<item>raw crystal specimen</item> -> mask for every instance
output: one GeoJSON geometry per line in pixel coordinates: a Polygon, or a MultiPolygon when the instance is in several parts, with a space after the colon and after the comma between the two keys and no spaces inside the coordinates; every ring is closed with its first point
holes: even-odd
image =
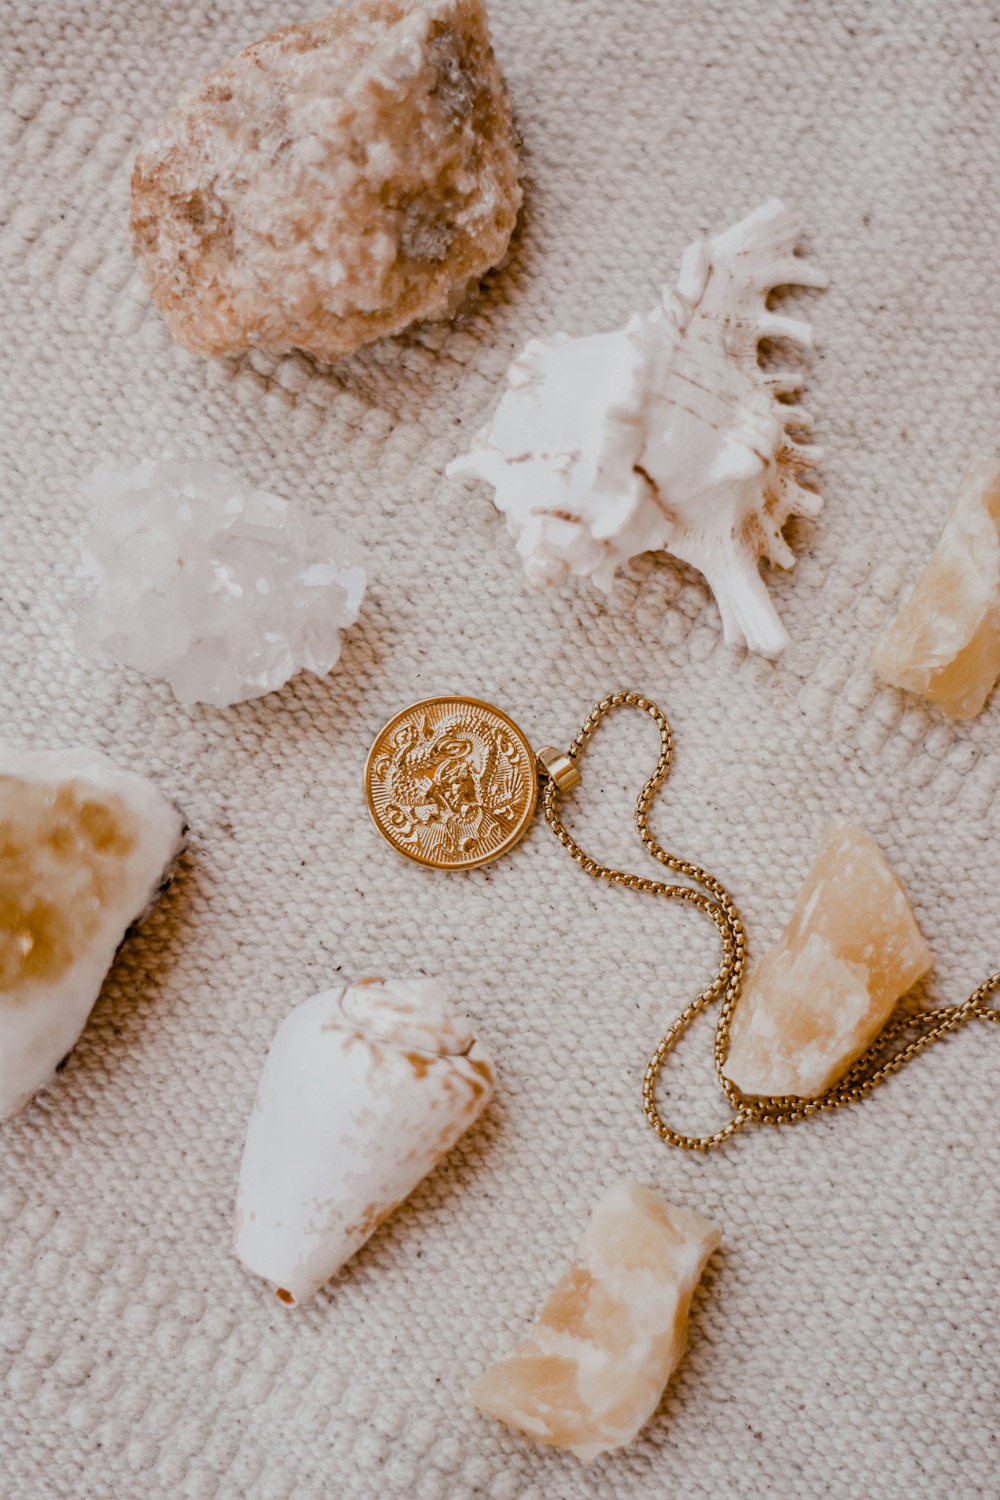
{"type": "Polygon", "coordinates": [[[690,1299],[707,1261],[720,1242],[720,1232],[703,1216],[671,1205],[657,1193],[624,1179],[608,1191],[597,1204],[571,1267],[556,1286],[535,1323],[509,1356],[490,1366],[473,1385],[470,1396],[480,1411],[542,1442],[566,1449],[585,1461],[630,1442],[656,1409],[666,1384],[684,1352],[690,1299]]]}
{"type": "Polygon", "coordinates": [[[273,1283],[279,1300],[289,1305],[306,1301],[339,1270],[479,1117],[493,1095],[494,1069],[466,1017],[454,1013],[438,980],[367,980],[321,993],[295,1007],[282,1021],[268,1055],[248,1128],[237,1202],[236,1252],[247,1268],[273,1283]]]}
{"type": "Polygon", "coordinates": [[[874,1041],[898,1001],[932,965],[932,956],[920,933],[900,881],[870,836],[858,826],[847,822],[829,826],[782,939],[752,970],[733,1016],[725,1074],[746,1095],[812,1098],[824,1093],[874,1041]]]}
{"type": "Polygon", "coordinates": [[[84,491],[94,503],[87,562],[99,590],[84,618],[84,631],[114,660],[150,676],[166,678],[180,702],[225,706],[276,690],[302,668],[321,676],[331,671],[340,656],[340,631],[356,622],[366,582],[358,548],[325,518],[317,518],[273,494],[252,488],[219,463],[144,460],[131,473],[99,468],[84,491]]]}
{"type": "Polygon", "coordinates": [[[661,305],[615,332],[570,339],[562,334],[530,341],[508,370],[507,389],[472,451],[449,464],[448,475],[480,477],[495,487],[495,504],[504,512],[531,584],[559,585],[572,575],[585,576],[607,591],[618,568],[642,552],[663,550],[701,570],[717,599],[726,641],[774,656],[789,642],[757,568],[760,557],[790,568],[795,559],[781,531],[793,515],[816,516],[822,501],[800,483],[802,472],[818,463],[822,451],[793,437],[811,425],[807,412],[775,398],[802,385],[802,373],[761,369],[757,347],[765,337],[811,346],[811,326],[768,310],[769,293],[782,284],[824,287],[827,277],[808,260],[795,254],[800,225],[778,200],[772,200],[725,233],[689,246],[674,287],[663,287],[661,305]]]}
{"type": "Polygon", "coordinates": [[[921,695],[955,719],[970,718],[979,713],[1000,674],[1000,462],[982,457],[967,471],[957,499],[925,571],[876,651],[873,668],[888,683],[921,695]]]}
{"type": "Polygon", "coordinates": [[[93,751],[23,752],[0,749],[0,1120],[17,1112],[50,1077],[78,1040],[126,930],[157,897],[181,846],[184,829],[181,813],[144,777],[118,770],[110,761],[93,751]]]}
{"type": "Polygon", "coordinates": [[[132,244],[156,304],[178,343],[200,355],[223,355],[256,345],[282,351],[294,345],[330,362],[417,320],[452,316],[470,286],[504,257],[521,201],[519,160],[505,85],[494,61],[483,0],[356,0],[322,18],[284,28],[256,43],[210,76],[168,116],[138,158],[132,181],[132,244]]]}

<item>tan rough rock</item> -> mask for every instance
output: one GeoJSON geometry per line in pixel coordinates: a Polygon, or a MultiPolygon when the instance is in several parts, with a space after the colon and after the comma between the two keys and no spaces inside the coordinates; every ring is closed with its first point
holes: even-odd
{"type": "Polygon", "coordinates": [[[954,719],[971,718],[980,712],[1000,674],[1000,462],[995,458],[980,458],[968,470],[953,508],[926,569],[872,658],[875,671],[886,682],[924,697],[954,719]]]}
{"type": "Polygon", "coordinates": [[[829,826],[781,940],[752,970],[733,1016],[725,1075],[746,1095],[813,1098],[825,1092],[873,1042],[898,1001],[932,965],[932,955],[920,933],[902,885],[873,840],[860,826],[845,822],[829,826]]]}
{"type": "Polygon", "coordinates": [[[509,1356],[491,1365],[474,1383],[470,1395],[479,1410],[516,1430],[587,1460],[631,1442],[655,1410],[666,1384],[684,1352],[690,1299],[707,1261],[720,1242],[720,1233],[705,1217],[670,1204],[657,1193],[625,1179],[610,1189],[596,1205],[572,1265],[556,1286],[535,1323],[509,1356]]]}
{"type": "Polygon", "coordinates": [[[132,180],[132,244],[154,300],[178,343],[200,355],[223,355],[255,345],[281,351],[295,346],[329,362],[414,321],[451,315],[470,286],[505,255],[521,201],[518,154],[506,90],[493,56],[483,0],[359,0],[324,17],[280,29],[211,74],[166,119],[138,157],[132,180]]]}

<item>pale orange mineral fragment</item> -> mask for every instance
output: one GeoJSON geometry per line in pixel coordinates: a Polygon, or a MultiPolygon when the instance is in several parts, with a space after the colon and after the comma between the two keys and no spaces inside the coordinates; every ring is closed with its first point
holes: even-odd
{"type": "Polygon", "coordinates": [[[969,718],[979,713],[1000,674],[1000,462],[982,457],[966,473],[957,499],[926,569],[877,649],[873,661],[874,669],[886,682],[922,696],[953,718],[969,718]]]}
{"type": "Polygon", "coordinates": [[[812,1098],[824,1093],[873,1042],[899,1000],[932,965],[932,956],[919,931],[901,883],[870,836],[857,825],[845,822],[829,826],[782,939],[753,969],[733,1015],[725,1074],[746,1095],[812,1098]]]}
{"type": "Polygon", "coordinates": [[[656,1409],[666,1384],[684,1352],[689,1304],[706,1262],[720,1241],[720,1233],[702,1215],[670,1205],[657,1193],[625,1179],[610,1189],[596,1205],[573,1263],[553,1291],[535,1323],[509,1356],[491,1365],[472,1386],[471,1398],[480,1411],[527,1435],[588,1460],[631,1441],[656,1409]]]}
{"type": "Polygon", "coordinates": [[[156,304],[178,343],[200,355],[225,355],[253,346],[282,350],[295,346],[329,362],[414,321],[451,315],[472,284],[505,255],[521,200],[519,158],[506,89],[494,59],[483,0],[355,0],[324,17],[277,30],[213,73],[165,119],[138,158],[132,180],[132,245],[156,304]]]}

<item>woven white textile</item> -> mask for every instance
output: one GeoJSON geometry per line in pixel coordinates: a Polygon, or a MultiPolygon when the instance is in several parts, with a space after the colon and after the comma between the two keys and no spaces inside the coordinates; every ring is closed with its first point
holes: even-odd
{"type": "MultiPolygon", "coordinates": [[[[778,1132],[749,1133],[706,1159],[670,1151],[646,1127],[639,1102],[642,1065],[665,1023],[715,970],[715,932],[700,914],[585,879],[540,823],[512,856],[485,870],[446,876],[402,862],[370,826],[359,783],[368,742],[388,715],[419,696],[463,690],[498,702],[539,742],[567,742],[596,697],[629,686],[660,700],[677,733],[677,767],[655,818],[665,843],[716,871],[740,901],[758,954],[779,933],[829,817],[858,817],[901,873],[938,964],[927,997],[956,1002],[999,962],[1000,702],[959,726],[874,683],[867,663],[878,634],[928,554],[968,457],[997,446],[999,11],[990,1],[493,0],[494,36],[525,140],[526,206],[511,258],[458,326],[420,330],[324,371],[298,356],[205,363],[174,349],[133,268],[126,231],[133,153],[164,110],[206,71],[297,12],[270,0],[1,0],[0,49],[6,68],[2,193],[0,614],[3,736],[18,745],[94,745],[155,778],[189,815],[193,840],[171,893],[124,950],[64,1074],[0,1134],[0,1492],[5,1500],[654,1500],[813,1500],[967,1500],[998,1495],[1000,1034],[980,1024],[940,1045],[861,1106],[778,1132]],[[798,567],[768,580],[795,645],[774,664],[724,648],[715,605],[695,573],[644,557],[606,600],[582,586],[533,595],[488,495],[442,478],[488,411],[508,361],[530,335],[608,329],[653,302],[692,237],[723,229],[775,193],[799,208],[832,289],[787,299],[816,326],[818,351],[805,398],[826,451],[821,518],[792,529],[798,567]],[[230,1224],[245,1121],[271,1035],[290,1006],[345,974],[446,972],[499,1065],[499,1097],[482,1123],[311,1306],[288,1311],[232,1257],[230,1224]],[[336,516],[368,544],[373,582],[338,672],[229,711],[180,708],[163,687],[80,654],[73,631],[84,508],[77,485],[101,459],[131,463],[165,449],[220,457],[259,484],[336,516]],[[510,1435],[469,1408],[468,1380],[519,1336],[558,1275],[601,1189],[625,1172],[713,1218],[725,1234],[693,1309],[690,1349],[658,1413],[631,1448],[588,1466],[510,1435]]],[[[593,851],[642,868],[630,807],[656,752],[652,726],[624,712],[596,740],[570,818],[593,851]]],[[[693,1127],[721,1118],[705,1023],[668,1074],[668,1116],[693,1127]]]]}

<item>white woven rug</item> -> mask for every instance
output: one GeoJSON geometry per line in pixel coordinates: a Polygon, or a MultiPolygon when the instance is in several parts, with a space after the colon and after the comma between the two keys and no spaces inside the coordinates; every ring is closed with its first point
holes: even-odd
{"type": "MultiPolygon", "coordinates": [[[[664,703],[679,740],[676,773],[656,820],[663,839],[717,871],[741,900],[758,953],[780,930],[827,818],[862,819],[902,874],[938,963],[930,994],[955,1001],[998,964],[999,705],[958,728],[873,683],[867,663],[878,632],[930,548],[967,457],[997,443],[996,146],[1000,25],[989,0],[871,3],[493,0],[494,34],[526,142],[528,201],[513,258],[463,324],[382,345],[326,373],[297,357],[205,364],[174,350],[131,265],[126,228],[130,159],[160,113],[208,68],[296,13],[272,0],[5,1],[0,48],[10,71],[4,131],[0,591],[3,734],[18,745],[95,745],[156,778],[188,811],[194,839],[176,887],[122,956],[64,1075],[0,1136],[0,1488],[5,1500],[474,1500],[741,1500],[763,1496],[959,1500],[997,1495],[999,1036],[981,1025],[942,1045],[862,1107],[695,1159],[669,1151],[643,1124],[638,1086],[648,1048],[716,962],[707,922],[585,879],[540,825],[506,862],[460,878],[402,863],[370,828],[358,783],[371,734],[394,709],[432,691],[471,691],[505,706],[537,741],[568,739],[595,697],[631,685],[664,703]],[[793,535],[799,566],[770,584],[796,645],[775,665],[724,649],[715,608],[696,574],[644,558],[607,602],[581,588],[531,595],[489,498],[441,478],[488,408],[507,362],[529,334],[607,328],[652,300],[694,234],[721,229],[776,192],[800,207],[833,289],[793,299],[816,324],[819,352],[806,397],[826,449],[823,517],[793,535]],[[72,623],[83,509],[76,485],[100,459],[132,461],[165,447],[220,456],[263,485],[339,516],[367,541],[375,567],[366,609],[336,675],[227,712],[181,709],[164,689],[77,654],[72,623]],[[484,1122],[313,1306],[287,1312],[233,1260],[229,1235],[244,1124],[268,1042],[287,1008],[337,977],[380,971],[448,973],[500,1064],[500,1096],[484,1122]],[[466,1382],[520,1333],[561,1268],[600,1190],[626,1172],[717,1219],[726,1237],[694,1308],[690,1351],[660,1411],[633,1448],[589,1467],[516,1439],[470,1411],[466,1382]]],[[[649,726],[622,718],[595,745],[573,816],[596,850],[639,863],[629,809],[655,749],[649,726]]],[[[675,1088],[693,1125],[713,1118],[709,1027],[694,1035],[675,1088]]]]}

